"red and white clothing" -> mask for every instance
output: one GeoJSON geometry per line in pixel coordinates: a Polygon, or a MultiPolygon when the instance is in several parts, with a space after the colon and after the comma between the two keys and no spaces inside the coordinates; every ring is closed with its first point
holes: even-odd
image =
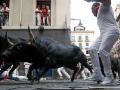
{"type": "Polygon", "coordinates": [[[46,24],[45,20],[47,19],[48,14],[48,10],[45,6],[45,8],[42,8],[41,11],[41,24],[44,25],[46,24]]]}

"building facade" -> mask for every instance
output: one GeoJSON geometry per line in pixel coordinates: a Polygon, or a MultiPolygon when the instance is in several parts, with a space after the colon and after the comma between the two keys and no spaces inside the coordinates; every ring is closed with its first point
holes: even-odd
{"type": "Polygon", "coordinates": [[[48,23],[44,25],[47,26],[49,26],[53,28],[55,27],[64,28],[70,28],[70,0],[2,0],[0,3],[1,3],[5,2],[9,8],[10,9],[9,12],[9,23],[8,25],[10,29],[10,27],[14,27],[18,28],[19,26],[22,27],[29,26],[27,25],[33,26],[42,25],[43,20],[44,21],[48,23]],[[40,19],[38,21],[42,22],[40,23],[42,24],[36,24],[38,23],[36,19],[40,19]],[[38,18],[37,18],[36,14],[40,14],[38,18]],[[45,7],[43,6],[44,4],[45,6],[45,7]]]}
{"type": "MultiPolygon", "coordinates": [[[[2,27],[3,31],[8,32],[8,36],[9,36],[13,38],[20,38],[27,39],[27,41],[29,37],[27,29],[28,29],[28,24],[34,35],[38,35],[38,27],[43,25],[44,29],[43,33],[39,34],[41,35],[49,37],[61,42],[62,43],[66,44],[70,44],[70,0],[0,0],[0,5],[1,5],[5,2],[7,7],[9,8],[8,12],[8,19],[7,24],[3,25],[2,27]]],[[[23,72],[24,65],[22,63],[22,67],[18,70],[23,72]]]]}
{"type": "Polygon", "coordinates": [[[94,31],[92,30],[85,30],[85,28],[83,27],[79,26],[74,28],[76,29],[73,31],[71,31],[71,43],[76,45],[81,48],[82,51],[88,56],[89,56],[88,51],[88,50],[90,46],[94,40],[94,31]]]}
{"type": "Polygon", "coordinates": [[[36,34],[33,35],[36,35],[37,31],[39,26],[43,26],[45,30],[44,29],[43,36],[47,36],[66,44],[70,44],[70,9],[70,0],[0,0],[0,5],[2,5],[4,1],[9,9],[8,13],[8,17],[7,24],[3,25],[2,28],[3,30],[8,32],[8,35],[14,38],[21,38],[28,39],[28,32],[27,34],[28,25],[29,25],[31,30],[36,34]]]}

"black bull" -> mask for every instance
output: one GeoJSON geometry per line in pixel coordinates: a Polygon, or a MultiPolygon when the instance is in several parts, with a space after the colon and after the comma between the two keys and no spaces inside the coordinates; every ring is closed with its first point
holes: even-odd
{"type": "MultiPolygon", "coordinates": [[[[33,68],[34,67],[36,67],[43,68],[44,66],[44,70],[43,72],[40,76],[40,77],[46,73],[49,68],[54,68],[63,67],[61,66],[66,67],[71,69],[75,71],[74,72],[72,76],[71,81],[73,81],[76,73],[77,73],[78,68],[76,67],[79,62],[87,68],[92,72],[91,66],[87,63],[87,59],[83,52],[80,49],[80,48],[74,45],[65,45],[58,42],[54,40],[46,38],[38,37],[36,37],[35,40],[35,45],[33,45],[26,43],[20,43],[16,44],[13,46],[4,51],[0,58],[0,59],[5,61],[6,62],[12,63],[19,62],[27,62],[32,63],[33,68]]],[[[29,70],[29,72],[30,74],[33,69],[32,67],[29,70]]]]}
{"type": "MultiPolygon", "coordinates": [[[[7,49],[12,46],[16,43],[22,42],[26,42],[27,41],[21,38],[19,38],[15,39],[7,35],[7,32],[3,32],[1,28],[0,33],[0,55],[7,49]]],[[[16,69],[19,64],[19,62],[13,62],[15,63],[9,62],[3,62],[1,59],[0,61],[0,66],[2,66],[1,69],[0,74],[1,76],[1,73],[7,69],[7,67],[9,67],[13,65],[13,66],[9,72],[9,74],[8,74],[10,79],[14,79],[15,80],[16,79],[17,81],[17,78],[12,77],[12,74],[15,69],[16,69]],[[1,64],[5,64],[6,66],[5,67],[1,64]]],[[[1,77],[0,77],[1,80],[3,78],[1,77]]]]}
{"type": "MultiPolygon", "coordinates": [[[[12,38],[7,36],[7,33],[4,33],[1,29],[0,31],[0,55],[1,55],[3,51],[12,46],[12,42],[8,41],[10,40],[18,42],[18,40],[12,39],[12,38]]],[[[4,64],[8,65],[13,65],[14,67],[10,70],[9,75],[10,76],[12,76],[12,72],[14,71],[15,70],[13,69],[17,67],[19,63],[18,62],[14,63],[10,63],[12,64],[5,62],[4,62],[4,64]]],[[[1,59],[0,61],[0,66],[1,64],[2,66],[3,62],[1,59]]],[[[1,69],[2,69],[2,68],[1,67],[1,69]]]]}

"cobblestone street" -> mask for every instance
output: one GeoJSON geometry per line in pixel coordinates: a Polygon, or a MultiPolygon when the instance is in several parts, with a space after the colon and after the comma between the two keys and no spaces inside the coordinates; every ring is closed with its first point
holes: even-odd
{"type": "Polygon", "coordinates": [[[83,80],[75,80],[73,83],[68,80],[45,80],[40,82],[39,85],[36,81],[33,85],[30,85],[30,82],[26,81],[18,81],[8,80],[4,80],[6,81],[1,81],[0,84],[0,90],[120,90],[120,82],[118,81],[114,81],[116,82],[111,85],[104,86],[98,85],[94,82],[93,81],[83,80]]]}

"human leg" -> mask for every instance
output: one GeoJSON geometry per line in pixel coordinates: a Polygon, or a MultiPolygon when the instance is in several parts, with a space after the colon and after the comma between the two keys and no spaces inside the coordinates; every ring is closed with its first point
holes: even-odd
{"type": "MultiPolygon", "coordinates": [[[[84,80],[87,78],[87,77],[84,70],[81,72],[81,74],[84,80]]],[[[84,67],[84,69],[85,69],[85,68],[84,67]]]]}
{"type": "Polygon", "coordinates": [[[63,79],[63,74],[62,76],[61,69],[64,67],[61,67],[57,69],[57,71],[60,77],[60,79],[63,79]]]}
{"type": "Polygon", "coordinates": [[[107,34],[106,36],[105,34],[101,43],[101,45],[99,51],[99,55],[102,61],[103,66],[104,68],[105,76],[106,76],[103,82],[101,83],[104,84],[111,83],[113,80],[113,76],[111,66],[110,55],[110,51],[114,44],[117,40],[118,39],[118,35],[111,35],[107,34]]]}
{"type": "Polygon", "coordinates": [[[98,55],[99,45],[100,47],[102,37],[100,35],[100,38],[99,36],[90,48],[89,51],[91,58],[91,60],[94,72],[93,76],[96,81],[102,81],[102,73],[101,72],[99,59],[98,55]]]}
{"type": "Polygon", "coordinates": [[[61,67],[57,69],[57,71],[60,77],[62,77],[63,76],[61,72],[62,67],[61,67]]]}
{"type": "Polygon", "coordinates": [[[70,78],[70,76],[66,71],[64,67],[61,69],[61,71],[69,80],[70,78]]]}

